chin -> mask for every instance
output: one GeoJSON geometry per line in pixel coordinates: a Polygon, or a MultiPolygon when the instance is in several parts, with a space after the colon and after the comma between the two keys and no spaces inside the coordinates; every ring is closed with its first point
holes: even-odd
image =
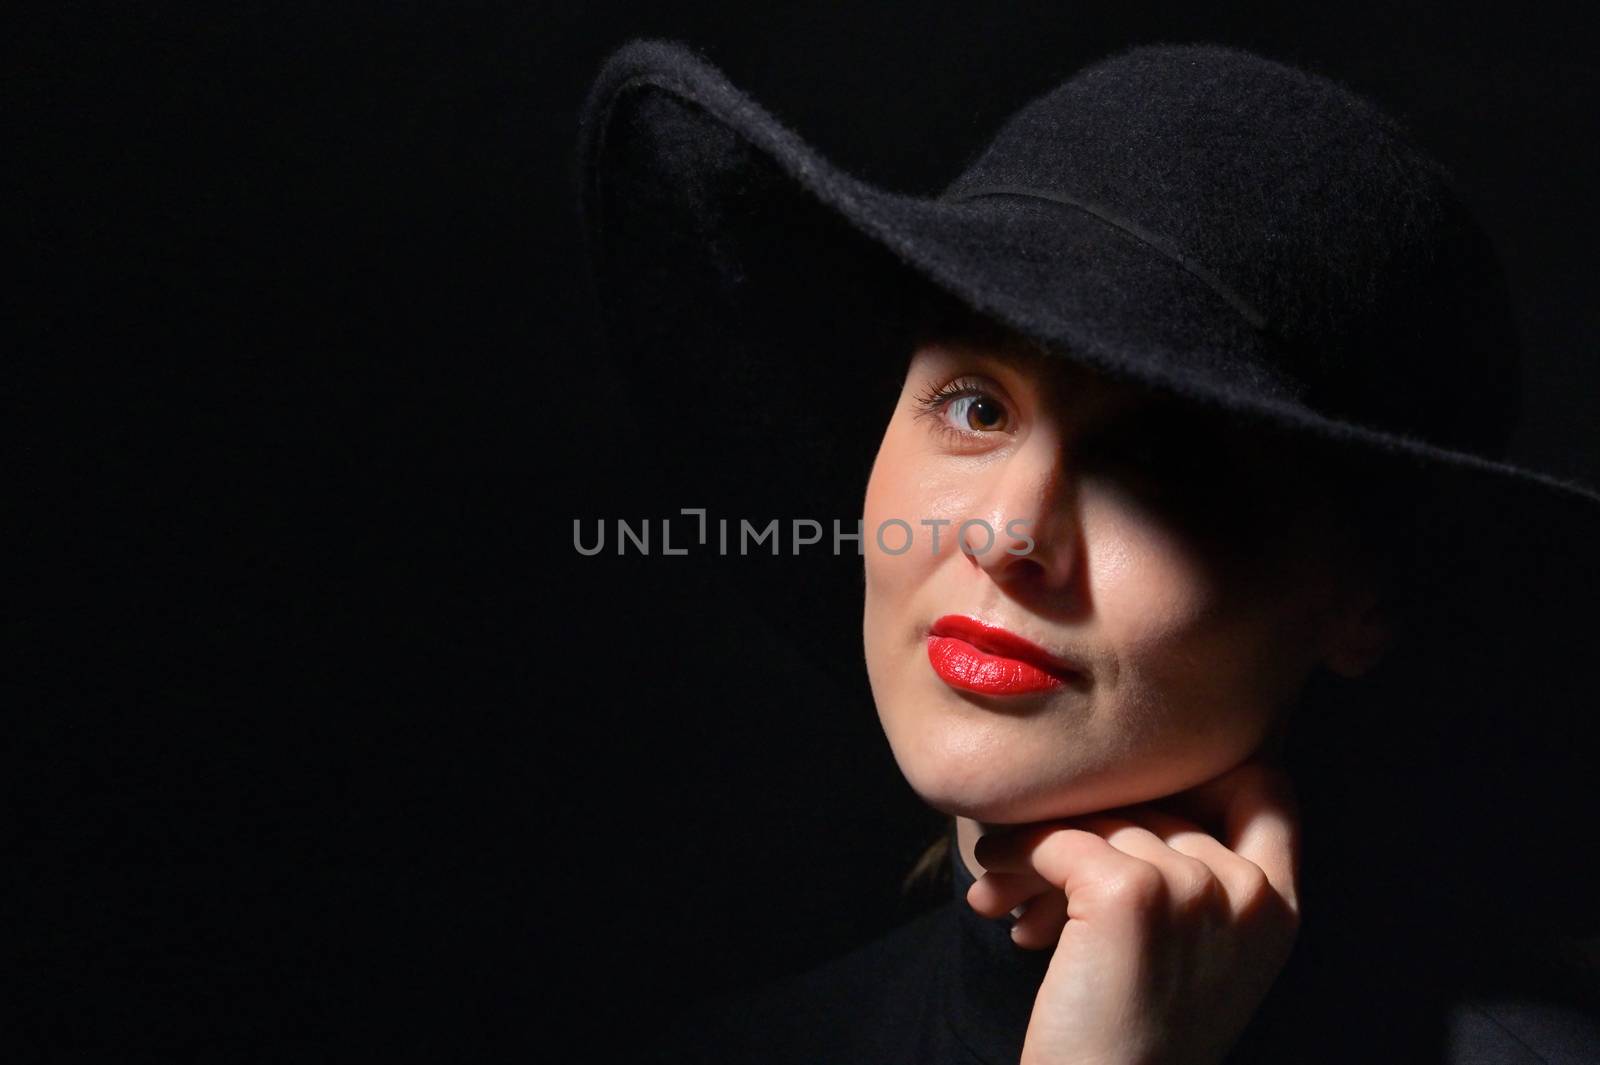
{"type": "Polygon", "coordinates": [[[936,729],[896,738],[891,747],[906,782],[925,804],[946,815],[964,817],[987,824],[1025,824],[1096,812],[1157,798],[1178,789],[1165,779],[1168,774],[1155,772],[1157,761],[1130,762],[1115,758],[1041,761],[1020,757],[1031,745],[1000,742],[994,736],[973,736],[960,729],[936,729]]]}
{"type": "Polygon", "coordinates": [[[931,744],[922,736],[912,751],[895,745],[895,758],[908,784],[924,803],[945,815],[966,817],[985,823],[1021,823],[1087,811],[1072,773],[1060,767],[1042,767],[968,748],[956,743],[931,744]]]}

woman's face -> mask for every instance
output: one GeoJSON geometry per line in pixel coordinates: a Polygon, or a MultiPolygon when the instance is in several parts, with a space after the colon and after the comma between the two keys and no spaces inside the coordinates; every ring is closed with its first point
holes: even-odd
{"type": "Polygon", "coordinates": [[[1257,508],[1259,486],[1284,472],[1239,430],[1218,427],[1175,401],[1058,360],[1043,360],[1015,345],[953,340],[919,346],[875,461],[865,499],[865,653],[873,694],[897,763],[920,797],[943,812],[996,824],[1035,821],[1158,798],[1224,773],[1260,745],[1324,652],[1341,585],[1316,548],[1323,521],[1314,515],[1269,518],[1257,508]]]}

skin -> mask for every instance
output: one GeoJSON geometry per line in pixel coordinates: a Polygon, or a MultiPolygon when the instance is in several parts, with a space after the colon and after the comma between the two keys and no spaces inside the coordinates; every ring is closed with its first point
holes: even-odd
{"type": "Polygon", "coordinates": [[[1033,351],[1007,334],[985,331],[919,344],[875,462],[866,496],[864,640],[869,677],[884,731],[907,782],[930,805],[956,818],[962,856],[978,879],[967,901],[986,917],[1021,912],[1012,934],[1019,947],[1055,951],[1028,1028],[1024,1061],[1220,1061],[1288,957],[1299,919],[1295,875],[1298,829],[1291,784],[1269,757],[1308,675],[1321,666],[1354,677],[1374,664],[1392,639],[1374,584],[1351,566],[1335,515],[1305,502],[1273,511],[1260,486],[1293,483],[1294,457],[1229,428],[1199,432],[1160,394],[1033,351]],[[947,686],[929,665],[926,644],[930,623],[947,613],[977,616],[1080,663],[1083,683],[1022,697],[980,695],[947,686]],[[904,531],[871,532],[896,517],[913,526],[912,547],[898,554],[904,531]],[[999,533],[992,546],[979,526],[958,543],[956,528],[977,518],[999,533]],[[939,550],[925,521],[942,521],[939,550]]]}

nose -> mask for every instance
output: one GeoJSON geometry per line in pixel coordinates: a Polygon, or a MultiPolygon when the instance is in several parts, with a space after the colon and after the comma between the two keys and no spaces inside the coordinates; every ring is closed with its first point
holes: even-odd
{"type": "Polygon", "coordinates": [[[1078,509],[1077,478],[1059,439],[1052,434],[1036,433],[1020,448],[986,471],[986,489],[974,500],[978,504],[957,531],[963,553],[1000,585],[1015,585],[1025,583],[1053,590],[1063,589],[1073,580],[1082,545],[1078,509]]]}

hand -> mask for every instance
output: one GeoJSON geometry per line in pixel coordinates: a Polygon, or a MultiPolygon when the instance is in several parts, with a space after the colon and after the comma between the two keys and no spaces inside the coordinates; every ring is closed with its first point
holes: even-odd
{"type": "Polygon", "coordinates": [[[1155,805],[1144,804],[984,835],[974,851],[986,871],[968,891],[968,903],[983,916],[998,917],[1027,904],[1011,933],[1019,947],[1055,950],[1031,1013],[1021,1060],[1028,1063],[1217,1063],[1225,1057],[1288,959],[1298,927],[1298,818],[1291,783],[1284,772],[1253,758],[1214,780],[1155,805]],[[1217,826],[1215,837],[1200,825],[1217,826]]]}

